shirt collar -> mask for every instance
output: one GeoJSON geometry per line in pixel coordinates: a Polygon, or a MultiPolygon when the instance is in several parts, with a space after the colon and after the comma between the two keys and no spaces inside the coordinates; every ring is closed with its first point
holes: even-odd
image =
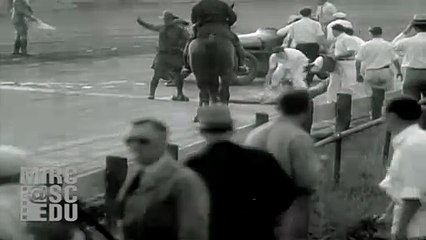
{"type": "Polygon", "coordinates": [[[409,126],[399,133],[400,134],[395,135],[392,141],[392,144],[395,146],[400,146],[408,137],[412,136],[417,133],[419,129],[419,125],[418,124],[414,124],[409,126]]]}

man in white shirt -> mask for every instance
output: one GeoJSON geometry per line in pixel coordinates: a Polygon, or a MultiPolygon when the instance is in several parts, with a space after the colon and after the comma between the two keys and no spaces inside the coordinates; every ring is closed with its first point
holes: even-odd
{"type": "Polygon", "coordinates": [[[356,84],[355,56],[360,47],[358,43],[350,36],[345,33],[345,29],[341,24],[335,24],[332,29],[333,33],[336,38],[334,53],[331,53],[336,61],[334,71],[330,75],[330,83],[328,87],[327,94],[327,102],[336,102],[337,98],[337,94],[343,89],[347,89],[356,84]]]}
{"type": "Polygon", "coordinates": [[[266,82],[271,84],[272,87],[277,87],[285,81],[291,80],[294,86],[298,87],[307,88],[305,81],[306,75],[305,69],[309,62],[309,59],[300,51],[296,49],[280,47],[277,47],[274,52],[270,57],[269,62],[269,70],[266,77],[266,82]]]}
{"type": "Polygon", "coordinates": [[[391,231],[393,240],[422,239],[426,239],[426,210],[425,206],[426,200],[426,131],[419,127],[418,122],[421,116],[421,108],[417,101],[409,97],[404,96],[391,101],[386,110],[386,124],[388,128],[394,136],[392,142],[394,150],[393,158],[386,178],[380,183],[380,187],[390,196],[394,204],[393,213],[393,222],[391,231]]]}
{"type": "Polygon", "coordinates": [[[403,56],[402,67],[406,69],[404,78],[403,89],[404,94],[409,95],[419,100],[422,94],[426,97],[426,15],[416,15],[414,19],[404,31],[393,40],[394,46],[397,53],[403,56]],[[412,37],[407,37],[413,28],[418,33],[412,37]]]}
{"type": "Polygon", "coordinates": [[[335,18],[333,16],[336,12],[337,14],[337,9],[334,4],[331,3],[327,0],[318,0],[318,6],[316,14],[316,17],[321,24],[321,25],[325,27],[335,18]]]}
{"type": "Polygon", "coordinates": [[[327,37],[327,41],[330,43],[335,41],[335,38],[332,32],[332,27],[337,24],[339,24],[345,27],[346,28],[353,29],[353,24],[349,21],[347,19],[347,14],[346,14],[342,12],[338,12],[333,15],[334,21],[333,21],[327,25],[326,31],[327,37]]]}
{"type": "Polygon", "coordinates": [[[277,31],[277,35],[283,37],[284,37],[283,43],[282,46],[287,47],[295,48],[296,46],[295,42],[291,40],[289,32],[292,26],[292,24],[300,20],[303,17],[300,15],[291,15],[289,18],[287,25],[277,31]]]}
{"type": "MultiPolygon", "coordinates": [[[[320,23],[312,19],[311,18],[312,10],[309,8],[303,8],[300,12],[302,19],[292,24],[292,26],[289,33],[292,40],[296,43],[296,48],[306,55],[311,63],[319,56],[320,49],[320,45],[325,45],[325,39],[323,30],[320,23]]],[[[310,73],[306,79],[308,86],[311,85],[314,76],[310,73]]]]}
{"type": "Polygon", "coordinates": [[[382,38],[382,27],[373,27],[369,29],[372,39],[361,46],[356,57],[356,69],[358,82],[366,82],[371,87],[372,91],[371,105],[372,111],[372,119],[376,119],[381,117],[381,111],[386,91],[392,86],[392,82],[394,78],[394,75],[391,69],[391,65],[393,64],[397,70],[397,76],[402,78],[401,69],[398,59],[398,57],[393,48],[392,44],[382,38]],[[364,78],[362,75],[361,64],[366,72],[364,78]]]}

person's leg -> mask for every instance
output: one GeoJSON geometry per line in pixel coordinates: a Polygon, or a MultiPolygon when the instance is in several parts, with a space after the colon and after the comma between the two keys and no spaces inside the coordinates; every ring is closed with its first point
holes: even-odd
{"type": "Polygon", "coordinates": [[[24,28],[23,26],[23,30],[21,34],[21,39],[20,39],[21,44],[21,48],[22,54],[23,56],[27,56],[29,55],[27,50],[28,42],[28,30],[26,25],[24,28]]]}
{"type": "Polygon", "coordinates": [[[184,65],[182,71],[182,75],[184,75],[188,76],[192,71],[190,67],[189,60],[189,46],[191,42],[194,39],[190,39],[185,46],[183,53],[183,61],[184,65]]]}
{"type": "Polygon", "coordinates": [[[246,73],[247,72],[247,68],[245,65],[245,51],[237,35],[231,31],[232,35],[232,36],[231,40],[236,50],[237,60],[238,68],[238,72],[242,73],[246,73]]]}
{"type": "Polygon", "coordinates": [[[184,80],[184,76],[180,73],[180,69],[175,69],[177,70],[173,71],[173,79],[176,84],[177,91],[177,95],[175,96],[173,96],[172,100],[177,101],[189,101],[189,99],[185,96],[183,92],[184,80]]]}
{"type": "Polygon", "coordinates": [[[372,88],[371,105],[372,116],[372,120],[374,120],[380,118],[382,115],[382,109],[385,96],[385,89],[377,88],[372,88]]]}
{"type": "Polygon", "coordinates": [[[327,89],[327,102],[329,103],[338,101],[337,100],[337,94],[341,89],[342,87],[341,78],[339,74],[335,72],[332,72],[330,76],[330,82],[327,89]]]}
{"type": "Polygon", "coordinates": [[[15,43],[14,44],[14,48],[13,55],[19,55],[21,47],[21,37],[19,33],[16,33],[15,43]]]}
{"type": "Polygon", "coordinates": [[[421,90],[419,84],[419,80],[420,74],[418,74],[418,70],[407,68],[405,74],[403,85],[403,94],[409,96],[410,96],[417,100],[420,100],[421,96],[421,90]]]}
{"type": "Polygon", "coordinates": [[[156,98],[155,97],[156,90],[158,86],[159,82],[161,78],[159,74],[156,72],[155,72],[150,83],[150,90],[148,98],[149,99],[151,100],[156,98]]]}

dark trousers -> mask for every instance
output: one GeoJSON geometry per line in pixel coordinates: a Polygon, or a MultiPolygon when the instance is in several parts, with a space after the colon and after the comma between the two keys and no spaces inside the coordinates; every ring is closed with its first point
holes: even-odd
{"type": "MultiPolygon", "coordinates": [[[[320,52],[320,48],[319,44],[315,43],[304,43],[302,44],[298,44],[296,45],[296,49],[300,51],[305,54],[305,55],[309,60],[310,64],[311,63],[318,57],[320,52]]],[[[306,79],[306,81],[309,87],[311,85],[315,74],[311,73],[308,73],[306,79]]]]}
{"type": "Polygon", "coordinates": [[[421,69],[407,68],[405,73],[403,87],[403,93],[416,99],[416,100],[420,100],[422,96],[421,95],[426,98],[426,69],[421,69]]]}
{"type": "Polygon", "coordinates": [[[385,89],[377,88],[372,88],[371,105],[372,119],[374,120],[380,118],[382,114],[382,109],[385,97],[386,90],[385,89]]]}

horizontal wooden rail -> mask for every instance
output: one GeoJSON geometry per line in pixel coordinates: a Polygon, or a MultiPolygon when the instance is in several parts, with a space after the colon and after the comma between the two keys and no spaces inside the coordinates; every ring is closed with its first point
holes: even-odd
{"type": "Polygon", "coordinates": [[[331,143],[333,143],[344,138],[355,134],[379,125],[383,124],[384,120],[383,118],[380,118],[357,126],[341,132],[340,133],[336,133],[331,136],[324,139],[315,143],[316,148],[317,147],[321,147],[331,143]]]}

